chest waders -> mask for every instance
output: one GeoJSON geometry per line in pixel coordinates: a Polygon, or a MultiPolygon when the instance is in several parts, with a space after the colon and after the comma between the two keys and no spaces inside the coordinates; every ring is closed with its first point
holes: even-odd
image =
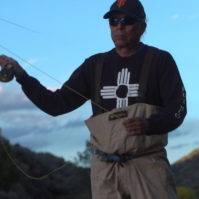
{"type": "MultiPolygon", "coordinates": [[[[134,104],[124,108],[117,108],[105,113],[100,113],[96,116],[85,121],[86,124],[91,133],[91,144],[94,150],[91,163],[91,173],[92,199],[177,199],[174,180],[170,165],[167,159],[165,147],[168,141],[168,134],[146,136],[148,135],[132,136],[128,136],[122,121],[128,118],[133,118],[137,117],[148,118],[153,114],[159,113],[160,107],[144,103],[147,86],[147,82],[152,58],[156,48],[148,47],[141,71],[139,83],[139,103],[134,104]]],[[[104,54],[99,59],[96,68],[96,103],[101,104],[100,93],[100,85],[103,66],[104,54]]]]}

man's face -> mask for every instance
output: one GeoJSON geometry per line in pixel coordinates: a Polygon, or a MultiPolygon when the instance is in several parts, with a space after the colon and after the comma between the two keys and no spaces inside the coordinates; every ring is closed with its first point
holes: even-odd
{"type": "MultiPolygon", "coordinates": [[[[146,27],[144,23],[136,22],[134,24],[130,25],[125,25],[121,23],[121,20],[116,26],[110,25],[111,32],[111,36],[116,48],[120,49],[123,48],[131,48],[138,44],[138,43],[140,40],[141,35],[144,33],[146,27]]],[[[122,13],[118,13],[112,16],[114,17],[111,18],[117,18],[128,17],[128,16],[122,13]]]]}

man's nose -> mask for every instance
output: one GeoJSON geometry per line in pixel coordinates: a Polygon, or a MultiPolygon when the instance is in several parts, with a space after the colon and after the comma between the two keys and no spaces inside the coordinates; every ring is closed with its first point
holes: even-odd
{"type": "Polygon", "coordinates": [[[123,22],[119,21],[116,27],[119,29],[124,29],[125,25],[121,23],[123,22]]]}

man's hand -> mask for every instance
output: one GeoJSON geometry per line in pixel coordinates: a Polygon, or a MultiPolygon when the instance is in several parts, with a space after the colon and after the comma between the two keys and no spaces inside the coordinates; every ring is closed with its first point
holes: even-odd
{"type": "Polygon", "coordinates": [[[17,61],[16,61],[10,57],[4,55],[0,55],[0,67],[3,68],[8,68],[8,69],[12,67],[13,71],[15,76],[18,77],[24,73],[24,69],[19,65],[17,61]]]}
{"type": "Polygon", "coordinates": [[[149,125],[147,120],[143,118],[133,118],[135,119],[130,119],[124,120],[124,122],[123,123],[128,133],[127,135],[129,136],[133,136],[142,135],[146,133],[148,129],[149,125]]]}

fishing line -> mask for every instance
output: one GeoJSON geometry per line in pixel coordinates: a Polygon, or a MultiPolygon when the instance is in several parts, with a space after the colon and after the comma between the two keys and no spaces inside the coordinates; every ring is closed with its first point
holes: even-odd
{"type": "Polygon", "coordinates": [[[59,167],[40,177],[38,177],[32,176],[28,174],[21,168],[20,168],[14,159],[11,155],[6,146],[3,140],[3,138],[1,134],[1,128],[0,131],[0,136],[1,144],[3,147],[3,148],[7,155],[10,160],[21,173],[28,178],[32,180],[38,180],[36,181],[42,180],[46,178],[50,175],[51,175],[56,172],[60,170],[65,167],[68,163],[66,163],[59,167]]]}
{"type": "MultiPolygon", "coordinates": [[[[54,77],[42,70],[36,66],[24,59],[23,58],[7,48],[0,44],[0,48],[4,49],[6,51],[16,57],[20,60],[34,68],[36,70],[53,80],[67,88],[69,90],[78,95],[87,101],[88,100],[90,100],[93,105],[94,105],[105,112],[106,112],[110,111],[106,109],[97,103],[91,100],[74,89],[70,87],[62,82],[58,80],[54,77]]],[[[10,160],[23,175],[32,180],[36,180],[37,181],[42,180],[48,177],[58,171],[65,167],[68,163],[66,163],[59,167],[40,177],[35,177],[28,174],[21,168],[18,165],[14,159],[10,154],[3,141],[3,139],[1,133],[1,128],[0,130],[0,137],[3,148],[10,160]]],[[[0,18],[0,20],[16,26],[32,32],[37,33],[39,33],[38,32],[26,27],[12,22],[2,18],[0,18]]],[[[118,117],[117,114],[116,117],[118,117]]]]}
{"type": "MultiPolygon", "coordinates": [[[[102,110],[106,112],[110,111],[106,109],[100,105],[83,95],[79,92],[68,86],[62,82],[58,80],[49,74],[42,70],[36,66],[30,63],[12,51],[0,44],[0,48],[1,48],[8,52],[19,59],[32,67],[36,70],[45,75],[51,79],[52,79],[58,83],[61,84],[68,89],[81,97],[86,100],[90,100],[92,104],[93,104],[102,110]]],[[[66,163],[59,167],[44,175],[40,177],[35,177],[28,174],[21,168],[19,167],[14,159],[10,154],[3,141],[1,134],[1,129],[0,131],[0,135],[1,143],[3,147],[4,150],[8,156],[11,161],[22,174],[28,178],[32,180],[36,180],[37,181],[42,180],[53,174],[63,168],[68,164],[66,163]]]]}
{"type": "MultiPolygon", "coordinates": [[[[62,85],[68,89],[81,97],[87,101],[88,100],[90,100],[90,99],[85,96],[79,92],[72,88],[60,81],[56,79],[56,78],[42,70],[36,66],[30,63],[26,60],[21,57],[12,51],[0,44],[0,48],[1,48],[13,55],[25,63],[31,66],[36,70],[53,80],[62,85]]],[[[92,104],[96,106],[105,112],[106,112],[110,111],[106,109],[97,103],[91,100],[92,104]]]]}
{"type": "Polygon", "coordinates": [[[1,22],[2,21],[10,24],[16,26],[25,30],[30,31],[36,33],[40,33],[36,31],[24,26],[18,24],[8,20],[0,17],[1,22]]]}

